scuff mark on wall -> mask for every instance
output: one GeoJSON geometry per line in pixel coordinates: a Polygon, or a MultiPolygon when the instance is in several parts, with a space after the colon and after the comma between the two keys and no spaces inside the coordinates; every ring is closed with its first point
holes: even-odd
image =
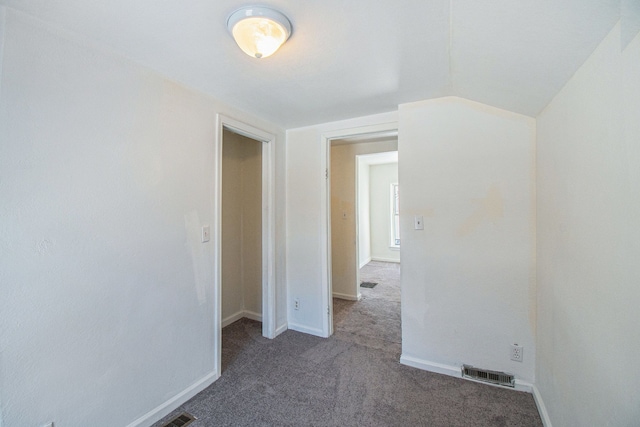
{"type": "Polygon", "coordinates": [[[503,217],[503,199],[500,189],[497,184],[493,183],[489,189],[485,198],[475,199],[472,202],[477,205],[476,209],[461,225],[455,234],[459,237],[464,237],[469,235],[485,221],[495,221],[503,217]]]}

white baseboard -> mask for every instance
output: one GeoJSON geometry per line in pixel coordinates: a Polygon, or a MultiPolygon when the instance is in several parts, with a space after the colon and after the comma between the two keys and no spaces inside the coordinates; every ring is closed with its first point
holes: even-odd
{"type": "Polygon", "coordinates": [[[344,299],[345,300],[358,301],[360,298],[357,296],[350,295],[346,294],[338,293],[335,292],[332,294],[334,298],[344,299]]]}
{"type": "Polygon", "coordinates": [[[289,322],[288,327],[289,329],[308,334],[324,338],[325,336],[322,330],[320,329],[315,328],[311,328],[301,325],[289,322]]]}
{"type": "Polygon", "coordinates": [[[394,259],[381,257],[372,257],[371,260],[372,261],[388,262],[395,263],[400,263],[402,262],[398,259],[394,259]]]}
{"type": "Polygon", "coordinates": [[[409,366],[424,370],[431,372],[442,374],[459,378],[461,378],[461,369],[459,366],[447,365],[442,364],[428,361],[409,356],[403,354],[400,359],[400,363],[409,366]]]}
{"type": "Polygon", "coordinates": [[[517,379],[515,379],[515,384],[514,389],[518,391],[521,391],[529,393],[533,393],[533,384],[517,379]]]}
{"type": "Polygon", "coordinates": [[[258,321],[262,322],[262,315],[259,313],[254,312],[246,310],[244,311],[243,312],[243,317],[247,318],[251,320],[258,321]]]}
{"type": "Polygon", "coordinates": [[[223,328],[233,323],[238,320],[240,320],[243,316],[243,311],[238,311],[238,312],[226,318],[222,319],[222,326],[223,328]]]}
{"type": "Polygon", "coordinates": [[[548,412],[544,403],[541,395],[539,391],[534,384],[532,387],[532,393],[541,418],[544,427],[552,427],[552,425],[548,412]]]}
{"type": "Polygon", "coordinates": [[[288,329],[288,325],[286,322],[280,326],[276,328],[275,335],[276,336],[280,335],[288,329]]]}
{"type": "Polygon", "coordinates": [[[183,404],[217,380],[220,375],[216,372],[211,372],[201,379],[189,387],[163,403],[134,421],[127,425],[127,427],[133,427],[150,426],[164,417],[183,404]]]}
{"type": "Polygon", "coordinates": [[[364,262],[359,265],[360,270],[362,268],[370,262],[372,261],[371,257],[368,257],[364,262]]]}
{"type": "Polygon", "coordinates": [[[246,318],[258,321],[262,321],[262,315],[258,313],[253,312],[244,310],[242,310],[222,320],[222,326],[223,328],[233,323],[242,318],[246,318]]]}

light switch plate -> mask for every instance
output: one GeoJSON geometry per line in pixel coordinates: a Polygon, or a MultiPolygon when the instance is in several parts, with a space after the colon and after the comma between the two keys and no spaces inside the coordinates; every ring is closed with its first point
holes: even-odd
{"type": "Polygon", "coordinates": [[[210,241],[210,226],[208,225],[206,225],[202,227],[202,242],[204,243],[210,241]]]}
{"type": "Polygon", "coordinates": [[[414,219],[414,229],[417,230],[423,230],[424,228],[424,223],[423,216],[415,216],[414,219]]]}

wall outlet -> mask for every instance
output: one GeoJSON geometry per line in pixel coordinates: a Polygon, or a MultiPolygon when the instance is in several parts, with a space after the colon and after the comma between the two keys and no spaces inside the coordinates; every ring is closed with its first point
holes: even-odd
{"type": "Polygon", "coordinates": [[[294,308],[295,310],[299,310],[300,306],[300,302],[298,298],[295,298],[294,301],[294,308]]]}
{"type": "Polygon", "coordinates": [[[510,350],[510,359],[514,361],[521,362],[523,361],[523,352],[524,348],[523,347],[518,345],[519,344],[512,344],[510,350]]]}

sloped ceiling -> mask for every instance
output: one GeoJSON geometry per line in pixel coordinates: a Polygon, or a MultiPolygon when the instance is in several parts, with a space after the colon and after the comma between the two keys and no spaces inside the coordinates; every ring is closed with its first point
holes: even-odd
{"type": "Polygon", "coordinates": [[[294,28],[292,37],[273,57],[259,60],[248,57],[238,49],[226,29],[226,18],[246,2],[231,0],[0,0],[1,4],[33,16],[54,27],[69,31],[134,60],[186,85],[288,128],[395,110],[398,104],[448,95],[455,95],[531,116],[537,115],[585,60],[620,18],[620,0],[297,0],[266,0],[259,3],[279,9],[290,18],[294,28]]]}

